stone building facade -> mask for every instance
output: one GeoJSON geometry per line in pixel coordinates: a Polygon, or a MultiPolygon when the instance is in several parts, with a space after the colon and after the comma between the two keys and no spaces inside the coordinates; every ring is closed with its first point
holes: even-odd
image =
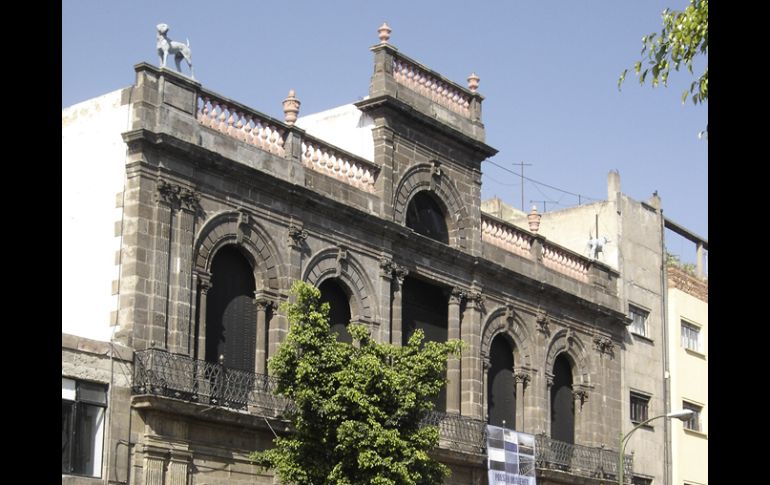
{"type": "MultiPolygon", "coordinates": [[[[290,432],[282,416],[292,404],[274,396],[266,364],[288,332],[288,322],[278,308],[294,280],[302,279],[320,287],[326,298],[347,304],[341,315],[368,326],[377,340],[399,345],[418,327],[433,339],[461,338],[468,346],[460,358],[448,361],[448,384],[429,420],[439,426],[442,441],[435,455],[453,469],[448,484],[486,484],[484,424],[491,422],[536,435],[538,483],[610,483],[617,472],[617,438],[627,428],[629,389],[649,389],[653,406],[660,405],[663,374],[657,347],[643,349],[628,336],[628,302],[632,300],[660,319],[662,288],[660,250],[654,245],[660,214],[655,207],[637,204],[620,193],[619,180],[606,203],[645,221],[643,227],[621,217],[612,220],[622,247],[609,262],[592,259],[547,233],[547,216],[520,223],[481,208],[481,163],[497,151],[485,143],[477,76],[471,75],[467,89],[396,50],[383,29],[380,43],[372,47],[374,66],[368,97],[344,108],[343,122],[333,130],[336,145],[322,139],[324,116],[296,120],[297,101],[292,92],[285,102],[286,120],[277,120],[211,91],[183,75],[143,63],[135,66],[136,80],[132,87],[63,110],[63,170],[73,172],[69,193],[82,202],[63,229],[65,240],[81,237],[79,221],[89,219],[82,231],[114,231],[104,246],[117,248],[111,294],[95,298],[112,310],[108,325],[98,316],[78,314],[92,296],[64,287],[69,306],[63,312],[63,403],[65,380],[103,385],[108,395],[101,466],[87,473],[63,470],[63,483],[81,484],[101,482],[158,485],[276,483],[272,474],[249,463],[248,453],[269,447],[274,433],[290,432]],[[76,182],[96,167],[112,174],[104,186],[76,182]],[[95,132],[109,143],[91,143],[95,132]],[[104,201],[111,210],[94,215],[104,201]],[[115,365],[126,371],[116,379],[115,365]]],[[[627,477],[640,461],[645,476],[662,477],[660,432],[646,444],[651,449],[626,460],[627,477]]],[[[104,262],[85,258],[78,277],[89,278],[104,262]]]]}

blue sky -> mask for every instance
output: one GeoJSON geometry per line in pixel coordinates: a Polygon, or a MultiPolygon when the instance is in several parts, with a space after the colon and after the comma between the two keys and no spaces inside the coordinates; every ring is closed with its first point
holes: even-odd
{"type": "MultiPolygon", "coordinates": [[[[282,120],[281,102],[292,87],[302,103],[300,116],[356,101],[367,94],[373,63],[369,47],[378,42],[376,29],[385,20],[393,29],[390,42],[403,53],[464,86],[472,70],[479,75],[487,142],[500,151],[491,161],[520,173],[513,163],[526,162],[525,176],[565,190],[598,199],[607,199],[606,178],[609,169],[620,170],[622,191],[637,200],[647,200],[657,189],[666,216],[708,239],[708,142],[696,136],[707,125],[708,105],[681,104],[681,94],[693,78],[685,71],[671,74],[668,89],[640,86],[631,72],[621,92],[616,88],[619,73],[639,59],[642,35],[659,31],[663,8],[683,9],[688,1],[519,1],[332,1],[252,2],[63,0],[62,5],[62,108],[133,83],[133,64],[144,61],[158,65],[155,47],[155,24],[168,23],[172,40],[190,40],[197,79],[206,87],[282,120]]],[[[487,162],[483,163],[482,198],[497,196],[518,208],[521,204],[520,178],[487,162]]],[[[548,200],[548,211],[578,204],[576,197],[525,181],[524,202],[548,200]]],[[[694,252],[688,244],[671,239],[669,249],[690,261],[694,252]]],[[[705,58],[696,67],[705,67],[705,58]]]]}

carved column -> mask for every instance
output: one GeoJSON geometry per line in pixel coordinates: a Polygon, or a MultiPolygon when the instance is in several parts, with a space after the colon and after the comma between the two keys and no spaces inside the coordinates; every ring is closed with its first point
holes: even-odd
{"type": "Polygon", "coordinates": [[[486,424],[489,420],[488,409],[489,408],[488,403],[489,397],[488,393],[489,389],[489,370],[491,367],[490,355],[482,355],[482,388],[483,392],[482,395],[483,399],[482,402],[483,420],[486,424]]]}
{"type": "Polygon", "coordinates": [[[211,287],[211,273],[200,272],[197,274],[199,294],[198,317],[198,355],[195,357],[199,360],[205,360],[206,356],[206,326],[207,304],[207,295],[211,287]]]}
{"type": "Polygon", "coordinates": [[[402,304],[404,279],[409,274],[406,268],[394,264],[393,294],[391,338],[391,343],[397,346],[401,346],[403,337],[402,324],[402,304]]]}
{"type": "Polygon", "coordinates": [[[467,303],[465,313],[462,319],[461,328],[462,340],[468,345],[463,353],[461,365],[462,385],[461,409],[463,415],[478,419],[482,419],[482,373],[480,357],[480,337],[483,297],[479,291],[472,291],[467,294],[467,303]]]}
{"type": "Polygon", "coordinates": [[[149,445],[144,445],[144,459],[143,468],[144,478],[143,485],[164,485],[165,463],[168,452],[167,450],[157,447],[149,445]]]}
{"type": "MultiPolygon", "coordinates": [[[[447,406],[446,411],[449,413],[460,413],[460,398],[461,386],[460,362],[459,358],[450,356],[447,365],[447,406]]],[[[458,288],[453,288],[449,299],[448,310],[448,339],[460,339],[460,308],[461,300],[464,296],[464,292],[458,288]]]]}
{"type": "Polygon", "coordinates": [[[380,259],[379,265],[380,269],[379,292],[381,304],[381,316],[380,325],[379,342],[383,343],[387,343],[391,342],[391,327],[392,305],[392,280],[393,262],[387,255],[383,254],[380,259]]]}
{"type": "Polygon", "coordinates": [[[171,450],[171,454],[168,469],[168,475],[165,485],[188,485],[189,479],[188,474],[189,464],[192,458],[192,454],[190,452],[181,450],[171,450]]]}
{"type": "Polygon", "coordinates": [[[528,373],[520,369],[520,370],[515,371],[514,376],[516,387],[516,418],[515,429],[519,431],[524,431],[525,423],[525,391],[528,385],[530,378],[528,373]]]}
{"type": "Polygon", "coordinates": [[[257,323],[255,353],[255,373],[260,374],[266,374],[266,351],[267,347],[266,312],[270,304],[270,302],[263,298],[257,296],[255,303],[257,311],[257,323]]]}

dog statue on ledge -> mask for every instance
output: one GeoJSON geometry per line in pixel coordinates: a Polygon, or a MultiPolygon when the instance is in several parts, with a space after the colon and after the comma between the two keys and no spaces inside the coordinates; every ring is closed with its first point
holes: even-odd
{"type": "Polygon", "coordinates": [[[190,77],[194,79],[194,73],[191,58],[191,51],[188,38],[187,44],[170,40],[167,36],[169,28],[167,24],[163,23],[157,25],[157,49],[160,59],[160,67],[165,68],[168,55],[170,54],[174,56],[177,71],[181,72],[181,60],[184,59],[188,65],[190,70],[190,77]]]}

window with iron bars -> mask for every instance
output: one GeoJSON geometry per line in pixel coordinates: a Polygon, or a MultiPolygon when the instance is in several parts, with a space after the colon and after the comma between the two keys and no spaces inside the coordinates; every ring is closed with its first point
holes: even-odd
{"type": "Polygon", "coordinates": [[[648,419],[648,412],[650,397],[639,393],[631,392],[630,397],[630,420],[635,423],[640,423],[648,419]]]}
{"type": "Polygon", "coordinates": [[[701,431],[700,415],[702,410],[702,407],[695,404],[683,401],[683,409],[694,411],[690,418],[686,421],[684,421],[684,428],[687,429],[697,431],[701,431]]]}
{"type": "Polygon", "coordinates": [[[631,332],[638,335],[649,338],[647,320],[650,313],[635,306],[629,305],[629,317],[632,321],[630,328],[631,332]]]}
{"type": "Polygon", "coordinates": [[[682,347],[691,350],[698,352],[701,352],[700,335],[700,328],[681,320],[681,343],[682,347]]]}

